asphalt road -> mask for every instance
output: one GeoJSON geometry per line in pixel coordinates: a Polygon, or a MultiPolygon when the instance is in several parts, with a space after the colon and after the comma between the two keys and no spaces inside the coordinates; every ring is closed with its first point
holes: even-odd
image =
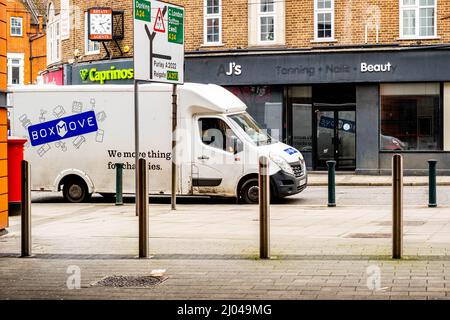
{"type": "MultiPolygon", "coordinates": [[[[337,187],[336,192],[336,199],[337,205],[387,206],[391,204],[392,192],[391,187],[349,187],[337,187]]],[[[327,187],[309,187],[300,194],[277,200],[272,204],[277,205],[304,205],[311,206],[327,204],[327,187]]],[[[418,187],[404,187],[404,206],[426,206],[428,202],[428,188],[422,186],[418,187]]],[[[187,197],[178,197],[177,202],[182,205],[236,204],[236,199],[232,198],[187,197]]],[[[33,203],[65,203],[61,193],[51,192],[32,192],[32,199],[33,203]]],[[[443,206],[450,206],[450,187],[446,186],[440,186],[437,191],[438,199],[438,205],[443,206]]],[[[106,198],[98,194],[94,194],[89,202],[94,203],[114,203],[114,197],[106,198]]],[[[170,204],[170,197],[150,196],[150,203],[161,204],[170,204]]],[[[134,203],[134,196],[124,196],[124,203],[134,203]]]]}

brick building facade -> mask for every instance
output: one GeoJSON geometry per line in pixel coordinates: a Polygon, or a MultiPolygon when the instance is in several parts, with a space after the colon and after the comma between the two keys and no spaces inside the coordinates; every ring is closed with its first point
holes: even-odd
{"type": "MultiPolygon", "coordinates": [[[[185,81],[215,83],[226,87],[240,97],[248,106],[249,113],[274,136],[302,151],[310,168],[325,169],[327,160],[336,160],[338,169],[377,174],[389,171],[392,152],[404,152],[407,173],[418,174],[426,172],[426,158],[436,158],[440,161],[442,173],[450,174],[450,77],[448,65],[450,33],[450,2],[435,0],[193,0],[186,1],[174,0],[170,2],[185,6],[185,81]]],[[[70,9],[70,32],[55,45],[57,59],[48,63],[49,68],[64,68],[64,84],[92,84],[97,82],[83,79],[82,74],[90,70],[128,69],[133,67],[132,11],[133,1],[84,1],[52,0],[46,4],[54,7],[53,23],[59,22],[65,7],[70,9]],[[124,11],[125,27],[123,40],[105,44],[113,56],[108,58],[102,45],[86,42],[85,11],[92,6],[105,6],[124,11]]],[[[114,83],[133,83],[129,80],[114,83]]]]}
{"type": "Polygon", "coordinates": [[[6,13],[7,21],[7,51],[8,81],[8,85],[23,84],[34,84],[39,74],[46,69],[46,37],[43,17],[33,1],[13,0],[8,0],[6,13]]]}

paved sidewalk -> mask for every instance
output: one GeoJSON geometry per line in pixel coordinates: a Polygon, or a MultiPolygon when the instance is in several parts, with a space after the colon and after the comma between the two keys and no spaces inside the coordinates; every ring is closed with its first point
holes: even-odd
{"type": "MultiPolygon", "coordinates": [[[[336,186],[392,186],[392,176],[367,175],[359,175],[351,173],[346,173],[338,172],[336,175],[336,186]]],[[[313,186],[327,186],[328,177],[326,172],[310,172],[308,178],[308,185],[313,186]]],[[[428,176],[404,176],[404,186],[428,186],[428,176]]],[[[450,186],[450,176],[437,176],[437,186],[450,186]]]]}
{"type": "Polygon", "coordinates": [[[0,237],[0,299],[263,299],[450,299],[450,199],[442,197],[440,207],[431,209],[419,203],[426,191],[421,188],[405,188],[405,215],[404,260],[398,261],[391,260],[391,206],[384,202],[387,188],[349,188],[341,187],[341,205],[332,209],[318,203],[327,188],[310,188],[299,197],[271,206],[271,260],[258,260],[258,207],[251,205],[186,203],[180,204],[174,213],[167,203],[152,203],[150,207],[150,243],[151,259],[137,260],[138,244],[137,233],[138,227],[133,205],[116,206],[108,203],[73,204],[44,202],[33,204],[33,258],[20,260],[20,228],[18,216],[12,218],[8,234],[0,237]],[[91,285],[108,275],[149,275],[155,270],[163,270],[167,280],[157,286],[149,288],[108,288],[91,285]],[[73,271],[79,268],[81,277],[81,289],[70,290],[66,284],[73,271]],[[365,197],[374,198],[370,203],[365,197]]]}

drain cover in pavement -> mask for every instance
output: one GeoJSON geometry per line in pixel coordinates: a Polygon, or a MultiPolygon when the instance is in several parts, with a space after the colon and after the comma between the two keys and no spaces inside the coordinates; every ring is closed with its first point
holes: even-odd
{"type": "Polygon", "coordinates": [[[150,287],[158,285],[167,279],[167,277],[159,276],[119,276],[113,275],[115,276],[108,276],[92,284],[93,286],[114,287],[139,287],[143,288],[146,287],[150,287]]]}
{"type": "Polygon", "coordinates": [[[391,238],[391,233],[354,233],[344,236],[347,238],[391,238]]]}

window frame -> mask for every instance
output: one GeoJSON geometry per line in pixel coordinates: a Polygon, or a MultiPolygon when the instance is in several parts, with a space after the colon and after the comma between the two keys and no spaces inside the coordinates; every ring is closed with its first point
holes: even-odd
{"type": "MultiPolygon", "coordinates": [[[[410,84],[425,85],[438,85],[439,103],[439,111],[438,109],[439,117],[439,126],[441,129],[439,133],[438,140],[439,138],[437,149],[415,149],[397,150],[393,150],[383,149],[381,141],[382,129],[382,111],[383,113],[382,98],[381,86],[380,84],[379,101],[379,118],[378,133],[379,149],[378,147],[380,153],[444,153],[449,152],[444,149],[444,109],[444,83],[440,82],[427,82],[409,83],[411,82],[403,83],[394,83],[389,82],[381,84],[385,86],[394,85],[406,85],[410,84]]],[[[417,117],[417,135],[418,133],[418,121],[419,117],[417,117]]],[[[388,94],[387,96],[397,96],[388,94]]],[[[427,96],[426,94],[423,96],[427,96]]]]}
{"type": "Polygon", "coordinates": [[[100,54],[100,42],[94,41],[89,40],[88,20],[88,12],[86,11],[84,15],[84,19],[85,23],[84,24],[85,31],[84,35],[85,39],[84,44],[84,52],[86,56],[92,55],[96,55],[100,54]],[[94,49],[95,49],[96,44],[98,44],[98,50],[92,50],[90,50],[90,44],[93,43],[93,45],[94,49]]]}
{"type": "Polygon", "coordinates": [[[437,31],[437,15],[438,1],[434,0],[434,5],[430,5],[422,6],[420,4],[420,0],[415,0],[417,4],[411,5],[404,5],[404,0],[399,0],[399,39],[404,40],[427,39],[434,39],[438,38],[437,31]],[[434,31],[433,35],[429,35],[423,36],[420,35],[420,9],[426,9],[429,8],[434,8],[434,23],[433,27],[434,31]],[[405,10],[415,10],[415,35],[404,35],[403,14],[405,10]]]}
{"type": "Polygon", "coordinates": [[[256,11],[257,21],[257,43],[261,45],[273,44],[277,42],[277,8],[277,0],[272,0],[273,10],[274,11],[266,12],[262,12],[261,10],[261,6],[262,4],[261,0],[257,0],[259,1],[255,4],[258,6],[256,11]],[[273,39],[271,40],[261,40],[262,33],[261,30],[261,18],[263,18],[264,17],[272,17],[273,19],[273,39]]]}
{"type": "Polygon", "coordinates": [[[22,53],[7,53],[7,82],[9,86],[13,86],[22,85],[24,84],[24,54],[22,53]],[[17,84],[13,84],[12,81],[12,68],[15,67],[19,67],[19,83],[17,84]],[[12,60],[18,60],[20,61],[18,65],[12,63],[12,60]]]}
{"type": "Polygon", "coordinates": [[[23,37],[23,19],[22,17],[12,16],[10,18],[10,36],[13,37],[23,37]],[[20,26],[21,27],[13,26],[13,20],[21,21],[20,22],[20,26]],[[13,28],[20,28],[20,34],[16,34],[12,32],[13,28]]]}
{"type": "MultiPolygon", "coordinates": [[[[222,148],[218,148],[209,144],[206,144],[203,140],[203,138],[200,132],[201,132],[202,127],[200,126],[200,122],[204,119],[213,119],[217,120],[222,121],[225,123],[228,128],[233,134],[241,143],[243,146],[243,140],[240,136],[240,135],[236,133],[236,129],[227,121],[221,117],[215,116],[201,115],[196,118],[196,124],[197,128],[198,138],[202,147],[205,147],[211,150],[211,151],[220,152],[227,155],[236,155],[233,152],[226,150],[222,148]]],[[[227,147],[226,143],[226,140],[222,142],[225,143],[224,147],[227,147]]]]}
{"type": "Polygon", "coordinates": [[[50,3],[48,11],[47,36],[47,65],[51,65],[57,63],[61,61],[61,43],[60,20],[60,15],[55,15],[55,11],[53,3],[50,3]]]}
{"type": "Polygon", "coordinates": [[[335,41],[335,2],[334,0],[330,0],[331,2],[331,8],[323,8],[319,9],[318,6],[318,0],[314,0],[314,41],[317,42],[324,42],[335,41]],[[330,12],[331,16],[331,36],[329,37],[319,38],[318,35],[318,15],[321,14],[325,14],[330,12]]]}
{"type": "Polygon", "coordinates": [[[215,46],[222,45],[222,0],[217,0],[219,1],[218,5],[219,9],[219,13],[209,13],[207,12],[208,4],[208,0],[204,0],[204,5],[203,10],[204,8],[203,17],[203,45],[206,46],[215,46]],[[208,20],[210,20],[211,19],[218,19],[219,33],[219,37],[218,41],[208,41],[208,20]]]}

